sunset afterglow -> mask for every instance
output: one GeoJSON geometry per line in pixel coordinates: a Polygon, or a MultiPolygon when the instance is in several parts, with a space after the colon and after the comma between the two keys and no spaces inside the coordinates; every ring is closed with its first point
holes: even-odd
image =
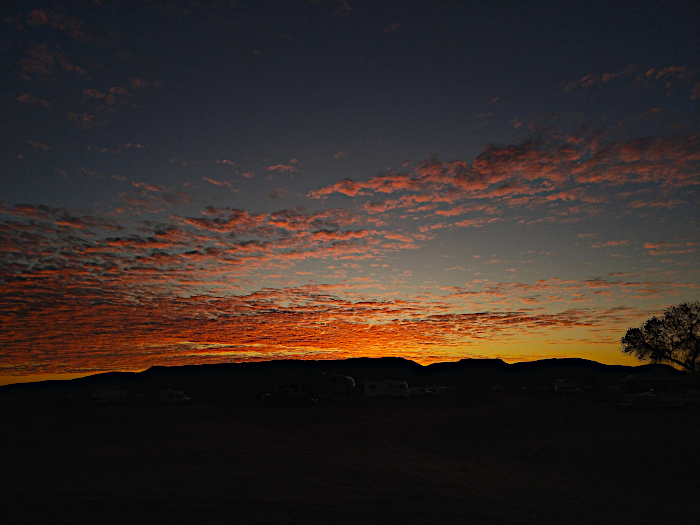
{"type": "Polygon", "coordinates": [[[575,3],[405,2],[176,2],[2,2],[2,151],[0,189],[0,385],[35,378],[174,365],[270,360],[397,356],[423,363],[485,357],[516,361],[575,356],[604,363],[636,364],[619,352],[624,331],[673,304],[698,299],[700,283],[698,185],[700,181],[700,40],[697,29],[700,7],[694,2],[575,3]]]}

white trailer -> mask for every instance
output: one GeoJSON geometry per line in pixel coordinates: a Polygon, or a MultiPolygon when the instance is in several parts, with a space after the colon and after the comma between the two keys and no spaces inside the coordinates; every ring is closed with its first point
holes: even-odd
{"type": "Polygon", "coordinates": [[[364,388],[365,396],[376,397],[410,397],[410,392],[407,383],[404,381],[382,380],[380,381],[365,381],[364,388]]]}
{"type": "Polygon", "coordinates": [[[168,389],[160,392],[160,403],[167,404],[181,404],[190,403],[192,400],[181,391],[168,389]]]}

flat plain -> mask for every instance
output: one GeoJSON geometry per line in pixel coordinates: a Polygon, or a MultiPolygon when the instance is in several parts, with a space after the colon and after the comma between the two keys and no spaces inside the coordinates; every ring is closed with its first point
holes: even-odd
{"type": "Polygon", "coordinates": [[[334,403],[319,402],[313,407],[263,407],[260,401],[197,402],[187,405],[70,406],[5,404],[0,415],[0,495],[5,523],[340,523],[601,524],[700,524],[700,506],[697,502],[700,434],[700,413],[675,409],[629,408],[583,396],[566,396],[485,392],[457,392],[434,398],[382,399],[349,396],[334,403]]]}

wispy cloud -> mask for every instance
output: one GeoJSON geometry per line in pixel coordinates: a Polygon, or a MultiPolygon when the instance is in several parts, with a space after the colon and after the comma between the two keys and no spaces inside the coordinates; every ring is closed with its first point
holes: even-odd
{"type": "Polygon", "coordinates": [[[235,188],[233,186],[230,182],[224,181],[215,180],[208,177],[203,177],[203,180],[217,186],[221,186],[226,187],[233,192],[239,191],[235,188]]]}
{"type": "Polygon", "coordinates": [[[291,173],[300,171],[294,166],[298,162],[297,159],[291,159],[289,163],[285,165],[286,164],[281,164],[273,165],[266,167],[267,170],[272,171],[277,171],[283,173],[291,173]]]}

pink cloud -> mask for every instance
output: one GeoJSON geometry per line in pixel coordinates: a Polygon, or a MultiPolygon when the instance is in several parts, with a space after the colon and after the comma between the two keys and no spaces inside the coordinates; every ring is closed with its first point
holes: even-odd
{"type": "Polygon", "coordinates": [[[607,247],[626,246],[630,245],[632,241],[630,240],[612,240],[614,241],[609,241],[602,243],[595,243],[591,244],[591,248],[603,248],[607,247]]]}
{"type": "Polygon", "coordinates": [[[269,165],[266,169],[270,171],[278,171],[284,173],[290,173],[300,171],[293,166],[298,162],[297,159],[291,158],[288,165],[281,164],[270,166],[269,165]]]}
{"type": "Polygon", "coordinates": [[[392,209],[396,208],[398,201],[389,199],[388,200],[377,202],[370,202],[366,203],[363,207],[366,212],[370,214],[382,213],[392,209]]]}
{"type": "Polygon", "coordinates": [[[164,190],[164,187],[155,184],[144,182],[132,182],[132,185],[139,188],[150,191],[155,192],[160,192],[164,190]]]}
{"type": "Polygon", "coordinates": [[[233,209],[229,212],[224,213],[229,216],[226,218],[219,217],[211,219],[185,218],[179,219],[185,223],[194,226],[200,229],[223,233],[230,232],[242,233],[261,226],[266,218],[266,214],[255,215],[251,215],[246,211],[233,209]]]}
{"type": "Polygon", "coordinates": [[[365,230],[343,231],[335,230],[337,231],[322,230],[311,233],[311,238],[324,242],[341,240],[354,239],[366,237],[372,233],[365,230]]]}
{"type": "Polygon", "coordinates": [[[217,186],[226,187],[227,187],[233,192],[237,192],[238,190],[233,187],[232,184],[226,181],[220,181],[212,179],[208,177],[203,177],[203,180],[217,186]]]}

